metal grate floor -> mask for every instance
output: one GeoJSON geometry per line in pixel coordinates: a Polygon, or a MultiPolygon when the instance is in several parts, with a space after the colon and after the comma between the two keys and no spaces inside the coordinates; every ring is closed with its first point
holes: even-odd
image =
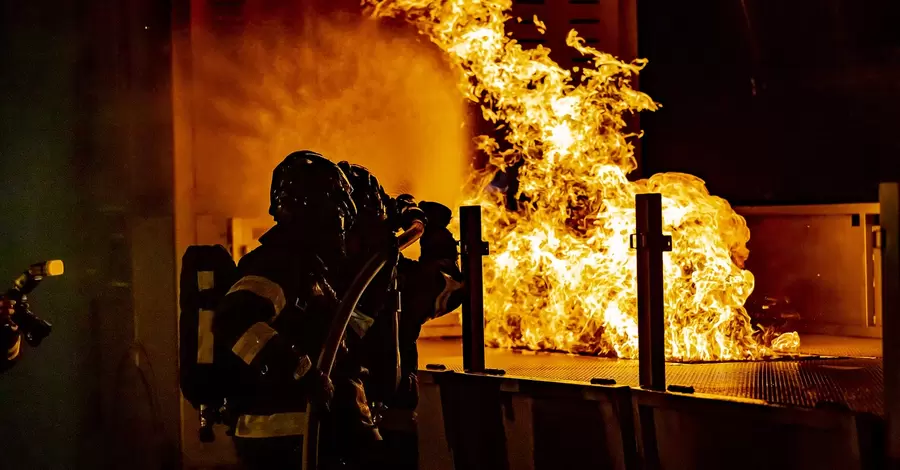
{"type": "MultiPolygon", "coordinates": [[[[878,342],[877,354],[864,354],[869,357],[813,358],[797,360],[688,364],[666,363],[667,384],[691,386],[699,393],[763,400],[773,404],[804,407],[833,406],[864,413],[883,414],[883,369],[880,357],[880,340],[866,340],[878,342]]],[[[638,362],[634,360],[622,360],[551,353],[540,353],[487,348],[486,353],[486,367],[506,370],[506,375],[539,379],[587,382],[594,378],[613,379],[620,385],[638,386],[638,362]]],[[[419,364],[442,364],[451,370],[462,371],[461,343],[458,339],[450,340],[419,340],[419,364]]],[[[849,346],[832,337],[831,342],[822,339],[814,348],[804,349],[804,353],[837,356],[842,348],[870,353],[875,351],[874,345],[867,343],[849,346]]]]}

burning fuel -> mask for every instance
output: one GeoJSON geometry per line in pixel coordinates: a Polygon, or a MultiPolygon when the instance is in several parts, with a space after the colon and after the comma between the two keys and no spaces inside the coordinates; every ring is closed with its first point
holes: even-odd
{"type": "Polygon", "coordinates": [[[744,219],[723,199],[710,195],[701,179],[685,174],[669,173],[632,183],[625,176],[637,166],[623,117],[629,113],[656,110],[657,103],[632,87],[631,80],[645,65],[643,60],[626,63],[586,45],[573,30],[566,43],[591,60],[590,66],[566,70],[550,59],[547,48],[524,49],[503,30],[511,0],[368,0],[376,16],[404,16],[439,47],[460,72],[460,89],[469,99],[481,103],[484,117],[505,129],[505,149],[491,138],[481,136],[478,146],[491,157],[487,171],[473,177],[471,202],[483,206],[486,239],[493,254],[485,260],[486,339],[491,346],[554,350],[632,358],[637,356],[636,267],[628,236],[634,232],[634,194],[649,192],[662,193],[664,230],[673,236],[673,252],[665,254],[666,356],[673,360],[741,360],[771,356],[778,350],[797,350],[798,334],[764,335],[754,329],[744,305],[754,286],[753,274],[743,268],[750,234],[744,219]],[[514,168],[518,171],[520,208],[514,212],[506,209],[503,194],[482,191],[496,172],[514,168]]]}

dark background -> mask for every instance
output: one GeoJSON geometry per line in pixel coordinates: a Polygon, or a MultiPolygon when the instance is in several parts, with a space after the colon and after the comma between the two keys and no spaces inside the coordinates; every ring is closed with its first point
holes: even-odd
{"type": "Polygon", "coordinates": [[[3,25],[0,32],[0,89],[3,95],[0,104],[0,189],[0,282],[9,282],[29,264],[47,258],[63,258],[67,263],[67,272],[63,278],[46,280],[32,297],[32,307],[36,312],[54,323],[54,332],[37,352],[24,347],[23,361],[0,378],[0,468],[74,468],[80,462],[90,462],[83,451],[95,442],[87,424],[91,408],[88,404],[96,384],[89,380],[89,322],[84,319],[89,298],[84,294],[80,266],[84,266],[82,231],[78,220],[84,194],[78,187],[78,174],[73,158],[78,117],[76,113],[75,68],[81,49],[73,24],[65,19],[74,13],[72,6],[59,2],[4,1],[0,10],[3,25]]]}
{"type": "Polygon", "coordinates": [[[638,2],[639,55],[650,60],[641,77],[641,88],[664,106],[658,112],[641,114],[641,125],[646,131],[642,156],[644,175],[667,170],[693,173],[707,181],[711,192],[729,199],[734,205],[759,204],[793,204],[877,201],[877,182],[899,178],[900,141],[896,138],[900,112],[900,2],[889,0],[689,0],[677,2],[650,0],[638,2]]]}

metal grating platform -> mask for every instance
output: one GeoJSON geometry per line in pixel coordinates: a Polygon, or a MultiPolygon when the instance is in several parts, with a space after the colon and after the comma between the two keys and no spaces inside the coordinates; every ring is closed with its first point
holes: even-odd
{"type": "MultiPolygon", "coordinates": [[[[836,352],[849,351],[864,352],[867,357],[811,358],[800,360],[688,364],[666,363],[667,384],[693,386],[696,392],[741,398],[762,400],[774,404],[805,407],[823,406],[844,408],[863,413],[883,414],[883,370],[880,355],[880,340],[855,340],[843,342],[844,338],[824,337],[809,342],[810,346],[804,348],[803,353],[837,356],[836,352]]],[[[486,367],[505,370],[507,376],[554,380],[589,382],[592,378],[614,379],[617,384],[638,386],[638,362],[634,360],[621,360],[548,353],[525,352],[487,348],[486,353],[486,367]]],[[[453,370],[463,371],[460,340],[419,340],[420,364],[442,364],[453,370]]]]}

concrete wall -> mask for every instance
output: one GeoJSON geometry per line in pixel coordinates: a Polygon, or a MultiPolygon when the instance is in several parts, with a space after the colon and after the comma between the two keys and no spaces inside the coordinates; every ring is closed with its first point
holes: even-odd
{"type": "Polygon", "coordinates": [[[90,370],[86,353],[90,337],[89,324],[86,320],[89,298],[80,287],[85,275],[86,258],[79,252],[84,240],[79,230],[80,186],[71,157],[75,149],[76,109],[73,90],[76,70],[75,61],[79,51],[74,29],[62,18],[73,11],[73,5],[37,1],[33,2],[3,2],[1,9],[3,54],[0,58],[0,86],[4,91],[0,106],[2,129],[0,135],[0,247],[0,278],[11,284],[13,278],[31,263],[47,258],[63,258],[67,264],[66,277],[49,280],[39,287],[32,300],[34,311],[54,323],[54,332],[37,351],[25,348],[22,362],[0,378],[0,452],[9,468],[61,468],[86,458],[81,451],[92,439],[89,426],[91,385],[81,383],[90,370]]]}
{"type": "Polygon", "coordinates": [[[5,423],[0,429],[0,448],[8,468],[172,468],[178,461],[179,428],[176,349],[175,257],[173,225],[169,27],[171,5],[166,2],[57,2],[4,2],[2,12],[5,53],[1,63],[3,86],[2,188],[3,235],[0,239],[0,269],[11,277],[30,263],[46,258],[63,258],[67,264],[64,278],[48,280],[34,296],[34,309],[54,323],[54,332],[38,350],[27,350],[21,363],[0,379],[0,411],[5,423]]]}

